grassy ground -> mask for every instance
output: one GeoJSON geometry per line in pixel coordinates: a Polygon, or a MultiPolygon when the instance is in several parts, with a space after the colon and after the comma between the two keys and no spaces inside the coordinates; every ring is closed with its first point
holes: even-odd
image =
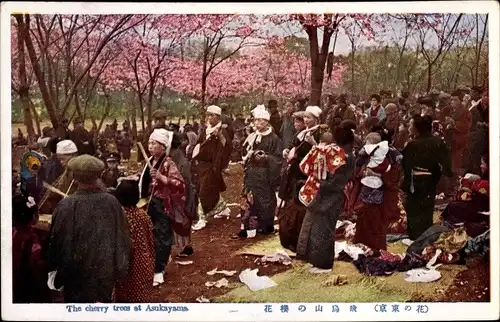
{"type": "MultiPolygon", "coordinates": [[[[396,273],[387,277],[369,277],[360,273],[352,263],[336,261],[332,273],[326,274],[312,274],[308,272],[310,265],[294,260],[293,268],[283,273],[271,277],[279,285],[275,287],[256,292],[252,292],[244,285],[235,288],[229,292],[215,299],[218,302],[337,302],[402,302],[409,301],[413,298],[433,298],[443,293],[452,283],[457,274],[465,269],[463,266],[450,265],[439,267],[442,276],[441,280],[431,283],[410,283],[405,281],[402,273],[396,273]],[[340,286],[322,286],[322,283],[332,276],[338,274],[346,275],[348,280],[347,284],[340,286]]],[[[273,237],[240,250],[239,252],[255,252],[272,253],[277,249],[281,249],[278,236],[273,237]]],[[[407,247],[403,243],[398,242],[388,245],[388,250],[395,253],[404,253],[407,247]]]]}

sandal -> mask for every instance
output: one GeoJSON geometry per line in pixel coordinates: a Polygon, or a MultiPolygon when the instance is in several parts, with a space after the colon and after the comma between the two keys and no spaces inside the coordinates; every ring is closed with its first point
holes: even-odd
{"type": "Polygon", "coordinates": [[[183,258],[188,257],[194,254],[194,251],[192,247],[190,246],[186,246],[181,253],[179,253],[175,256],[178,258],[183,258]]]}

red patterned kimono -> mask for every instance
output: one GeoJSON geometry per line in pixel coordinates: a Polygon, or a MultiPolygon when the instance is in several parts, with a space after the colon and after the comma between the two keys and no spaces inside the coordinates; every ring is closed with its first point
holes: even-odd
{"type": "Polygon", "coordinates": [[[334,144],[326,145],[322,145],[320,144],[313,147],[300,164],[300,168],[303,173],[309,177],[299,192],[299,199],[306,207],[312,202],[318,191],[320,186],[320,181],[326,179],[327,174],[333,175],[338,168],[346,164],[346,156],[344,150],[334,144]]]}
{"type": "Polygon", "coordinates": [[[151,302],[153,289],[152,283],[154,274],[155,254],[153,231],[153,227],[150,216],[142,210],[135,207],[126,207],[124,211],[128,224],[132,241],[132,251],[128,274],[126,278],[115,286],[115,301],[119,303],[146,303],[151,302]]]}
{"type": "Polygon", "coordinates": [[[154,196],[163,200],[166,215],[167,213],[171,218],[173,231],[181,236],[188,236],[190,233],[191,221],[185,213],[186,191],[184,180],[177,166],[170,156],[166,158],[159,171],[169,179],[167,185],[160,184],[155,181],[152,184],[154,191],[154,196]]]}

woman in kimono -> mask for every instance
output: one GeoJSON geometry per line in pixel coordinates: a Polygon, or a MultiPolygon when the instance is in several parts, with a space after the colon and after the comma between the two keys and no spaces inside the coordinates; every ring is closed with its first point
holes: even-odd
{"type": "Polygon", "coordinates": [[[199,198],[198,213],[199,219],[197,223],[193,226],[193,230],[199,230],[204,228],[211,217],[218,218],[230,216],[230,211],[221,195],[226,189],[226,186],[222,174],[225,165],[227,149],[226,145],[231,143],[231,139],[225,125],[222,124],[221,117],[222,112],[220,107],[213,105],[207,108],[206,119],[207,117],[207,125],[203,133],[199,136],[198,143],[194,149],[192,158],[196,161],[196,170],[199,182],[198,192],[199,198]]]}
{"type": "MultiPolygon", "coordinates": [[[[342,149],[345,154],[345,160],[342,161],[343,164],[332,174],[328,174],[325,180],[320,180],[320,186],[312,202],[308,205],[306,214],[303,221],[297,246],[297,259],[304,260],[312,264],[311,273],[317,273],[330,272],[333,267],[334,257],[334,240],[336,223],[343,209],[343,205],[345,196],[344,191],[344,187],[351,178],[354,170],[354,158],[352,154],[354,139],[354,135],[351,130],[338,126],[334,135],[334,139],[338,148],[342,149]]],[[[337,155],[344,155],[344,153],[340,153],[337,155]]]]}
{"type": "Polygon", "coordinates": [[[319,125],[320,118],[322,111],[318,106],[308,106],[304,112],[298,112],[294,114],[295,124],[301,117],[304,121],[305,128],[300,130],[296,128],[298,133],[295,138],[291,147],[286,148],[283,152],[284,162],[288,162],[283,166],[286,166],[281,176],[281,180],[279,192],[279,198],[285,202],[284,208],[280,208],[278,217],[279,225],[279,233],[281,245],[285,248],[295,252],[302,222],[306,212],[306,207],[298,200],[298,194],[308,177],[301,172],[299,165],[303,158],[308,154],[312,147],[314,142],[320,142],[320,138],[324,130],[319,125]]]}
{"type": "Polygon", "coordinates": [[[416,137],[408,143],[402,152],[403,155],[402,166],[404,174],[403,186],[403,190],[406,194],[405,207],[407,215],[407,229],[410,240],[415,240],[426,230],[433,225],[433,216],[437,186],[442,174],[451,177],[452,173],[450,152],[445,142],[440,138],[432,135],[432,118],[428,116],[415,115],[413,119],[411,131],[416,137]]]}
{"type": "Polygon", "coordinates": [[[37,173],[45,159],[43,155],[33,151],[29,151],[22,156],[20,164],[21,192],[26,197],[30,196],[34,198],[36,202],[39,202],[42,197],[43,186],[41,181],[37,179],[37,173]]]}
{"type": "Polygon", "coordinates": [[[482,157],[480,169],[482,173],[480,176],[469,174],[461,180],[461,188],[459,189],[457,199],[448,204],[441,215],[445,221],[453,225],[462,223],[466,230],[468,236],[475,237],[485,232],[489,227],[489,212],[490,208],[489,185],[488,154],[482,157]]]}
{"type": "MultiPolygon", "coordinates": [[[[402,155],[391,145],[392,141],[393,131],[387,129],[382,126],[375,126],[372,130],[380,135],[382,141],[387,141],[389,145],[389,150],[386,157],[389,161],[390,167],[389,171],[383,173],[381,177],[383,184],[383,199],[381,203],[365,203],[361,202],[361,206],[357,212],[356,232],[354,240],[355,243],[361,243],[373,249],[379,249],[386,250],[386,236],[389,224],[399,216],[400,212],[398,207],[400,182],[401,176],[401,165],[402,155]]],[[[369,175],[370,170],[364,167],[357,170],[359,181],[364,175],[369,175]]]]}
{"type": "Polygon", "coordinates": [[[137,182],[129,180],[121,180],[118,185],[115,196],[123,207],[128,226],[130,232],[132,249],[129,267],[127,277],[123,280],[119,281],[115,287],[114,301],[118,303],[147,303],[152,301],[152,297],[153,288],[152,283],[154,276],[155,254],[153,230],[151,219],[145,211],[136,207],[139,200],[139,191],[137,182]]]}
{"type": "Polygon", "coordinates": [[[33,226],[37,220],[37,207],[33,197],[26,197],[22,195],[17,195],[12,200],[13,221],[12,236],[12,255],[13,303],[51,303],[51,298],[50,291],[47,285],[48,266],[46,261],[42,258],[42,246],[33,226]]]}
{"type": "Polygon", "coordinates": [[[273,128],[270,124],[270,113],[266,110],[258,110],[254,112],[254,122],[256,130],[247,139],[244,144],[246,148],[247,152],[243,159],[245,163],[244,178],[244,195],[251,193],[253,197],[253,207],[251,210],[255,213],[249,215],[257,218],[257,227],[244,227],[237,236],[243,238],[247,238],[247,230],[254,231],[260,234],[270,234],[274,232],[274,224],[275,210],[277,206],[277,200],[275,191],[279,184],[282,155],[282,143],[278,136],[273,132],[273,128]]]}
{"type": "Polygon", "coordinates": [[[177,254],[177,257],[186,257],[191,256],[194,252],[191,242],[191,227],[192,223],[197,217],[198,196],[191,170],[191,164],[187,159],[184,153],[185,148],[182,144],[183,134],[173,133],[172,146],[170,152],[170,156],[176,165],[183,178],[186,190],[185,200],[184,217],[186,220],[186,225],[181,225],[174,222],[173,228],[174,234],[174,244],[183,251],[177,254]]]}
{"type": "Polygon", "coordinates": [[[175,163],[170,156],[170,150],[173,136],[173,132],[168,131],[164,129],[155,129],[149,137],[148,148],[151,156],[148,162],[153,166],[150,170],[148,163],[145,167],[140,178],[139,184],[140,194],[142,198],[148,198],[149,202],[147,211],[152,221],[154,229],[155,245],[155,270],[153,286],[157,286],[164,283],[164,270],[169,261],[173,241],[174,237],[173,226],[178,224],[184,226],[189,223],[184,213],[185,193],[185,187],[184,180],[180,172],[175,163]]]}

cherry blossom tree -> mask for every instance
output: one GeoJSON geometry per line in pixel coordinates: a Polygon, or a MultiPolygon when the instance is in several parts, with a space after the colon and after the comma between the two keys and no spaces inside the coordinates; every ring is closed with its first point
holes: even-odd
{"type": "MultiPolygon", "coordinates": [[[[369,39],[374,38],[374,31],[373,26],[377,21],[377,15],[369,14],[335,14],[330,13],[326,14],[305,14],[273,15],[272,20],[276,25],[291,24],[299,24],[307,35],[309,40],[311,67],[311,89],[309,101],[313,104],[320,105],[324,78],[325,78],[325,68],[328,60],[330,44],[333,36],[337,33],[339,29],[348,27],[356,23],[360,28],[362,33],[369,39]]],[[[333,53],[329,56],[333,58],[333,53]]]]}
{"type": "Polygon", "coordinates": [[[242,49],[256,44],[251,38],[257,36],[261,21],[252,15],[234,15],[222,14],[212,15],[200,14],[198,15],[192,15],[192,25],[197,31],[195,35],[202,39],[203,45],[202,51],[200,59],[202,63],[201,74],[200,72],[201,94],[200,100],[202,109],[206,103],[207,82],[211,73],[220,65],[225,61],[237,54],[242,49]],[[233,46],[229,50],[223,51],[227,42],[231,42],[233,46]]]}
{"type": "Polygon", "coordinates": [[[133,15],[33,15],[14,15],[19,28],[19,35],[23,40],[48,114],[54,128],[58,128],[61,119],[66,113],[75,97],[77,97],[82,82],[107,45],[142,21],[143,16],[133,15]]]}
{"type": "Polygon", "coordinates": [[[179,68],[181,59],[179,49],[185,40],[191,36],[196,30],[189,15],[149,15],[142,23],[131,30],[126,37],[121,38],[120,45],[123,52],[122,63],[125,62],[124,66],[115,65],[113,72],[108,72],[116,77],[121,77],[123,82],[136,93],[142,121],[143,131],[147,126],[148,132],[152,125],[152,109],[154,97],[161,80],[165,80],[175,69],[179,68]],[[116,73],[116,69],[126,68],[129,70],[116,73]],[[148,118],[143,115],[146,109],[148,118]]]}

